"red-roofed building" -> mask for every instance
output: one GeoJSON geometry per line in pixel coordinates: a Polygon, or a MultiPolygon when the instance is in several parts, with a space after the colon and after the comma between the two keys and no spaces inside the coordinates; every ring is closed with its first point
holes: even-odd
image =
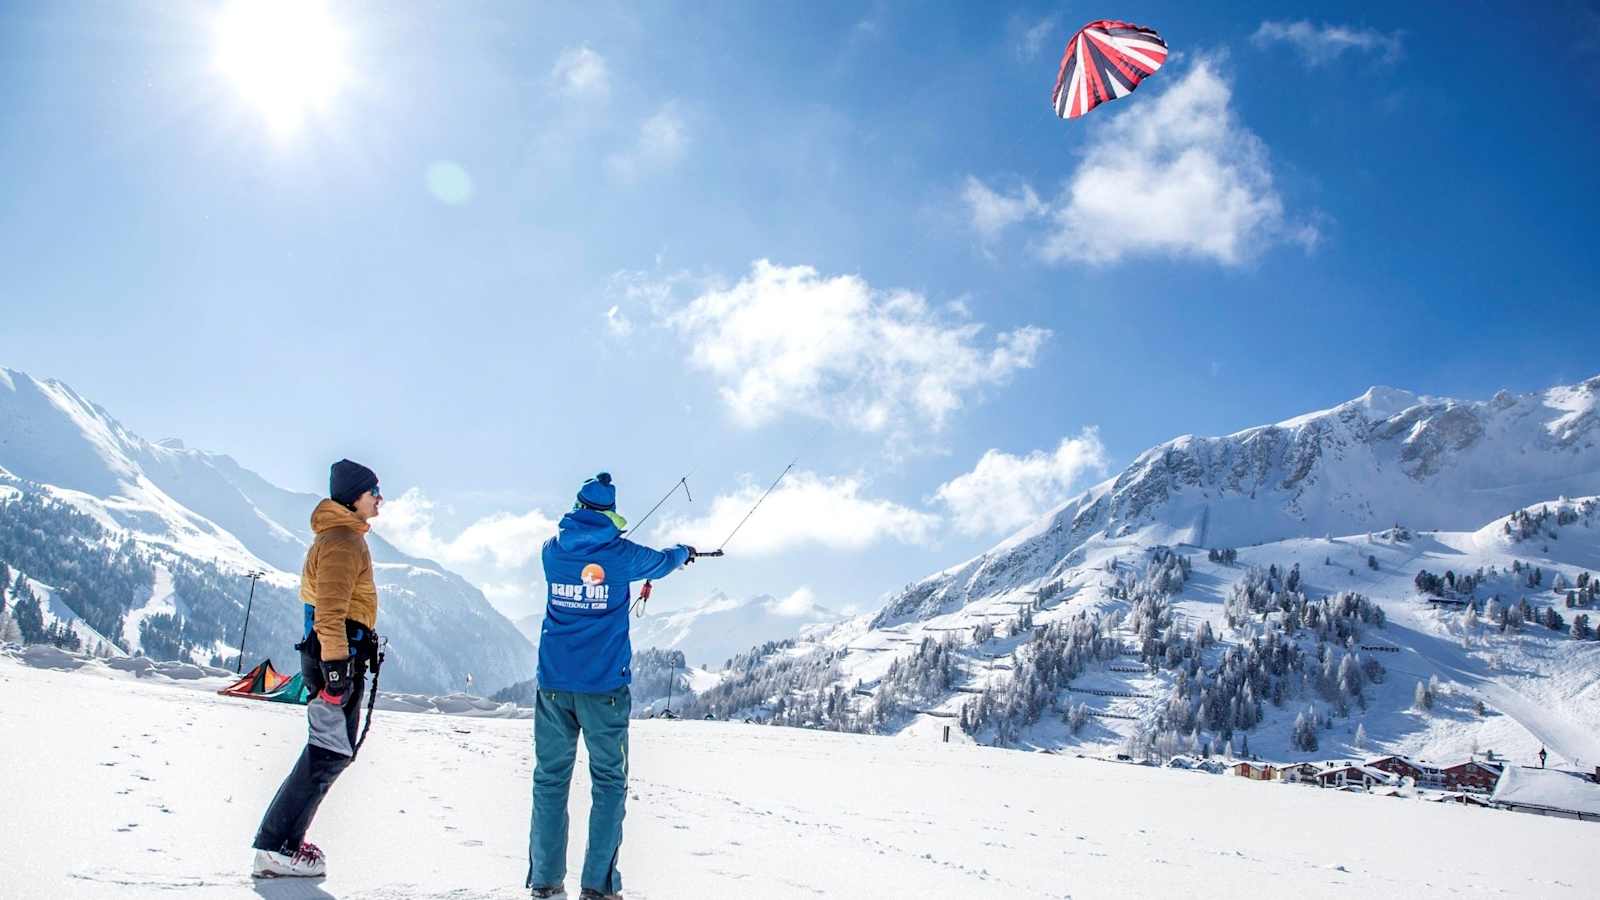
{"type": "Polygon", "coordinates": [[[1474,760],[1470,760],[1442,770],[1445,787],[1451,790],[1468,790],[1484,792],[1492,791],[1499,779],[1502,771],[1501,767],[1474,760]]]}
{"type": "Polygon", "coordinates": [[[1440,769],[1409,757],[1393,755],[1373,759],[1365,764],[1369,767],[1390,773],[1400,777],[1410,777],[1417,785],[1432,786],[1444,784],[1444,776],[1440,769]]]}

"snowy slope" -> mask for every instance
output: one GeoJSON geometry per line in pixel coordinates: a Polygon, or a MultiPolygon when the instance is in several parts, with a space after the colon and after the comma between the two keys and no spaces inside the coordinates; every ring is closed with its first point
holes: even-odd
{"type": "MultiPolygon", "coordinates": [[[[278,488],[225,455],[189,449],[176,439],[152,443],[126,429],[105,410],[58,381],[37,379],[19,371],[0,368],[0,464],[8,474],[91,516],[116,536],[132,538],[149,549],[156,563],[167,553],[237,573],[257,568],[267,571],[266,582],[289,591],[297,590],[300,567],[312,537],[308,519],[319,498],[278,488]]],[[[437,563],[404,555],[376,533],[369,535],[383,606],[381,628],[410,657],[395,667],[395,675],[417,689],[445,690],[460,685],[469,671],[488,689],[526,678],[534,666],[534,653],[512,624],[491,607],[478,589],[437,563]]],[[[145,607],[130,610],[121,635],[114,635],[128,651],[139,650],[139,621],[151,614],[178,610],[169,581],[159,580],[145,607]]],[[[286,646],[253,649],[281,657],[291,655],[286,646]]],[[[280,610],[269,603],[265,613],[297,617],[297,609],[280,610]]],[[[214,651],[231,650],[219,641],[214,651]]]]}
{"type": "MultiPolygon", "coordinates": [[[[1385,683],[1369,688],[1369,708],[1337,721],[1314,753],[1290,748],[1290,725],[1307,700],[1266,707],[1266,721],[1248,733],[1249,750],[1268,759],[1311,761],[1399,753],[1450,764],[1489,750],[1526,763],[1544,746],[1556,761],[1587,770],[1600,763],[1600,641],[1579,641],[1532,623],[1503,633],[1486,623],[1469,629],[1462,612],[1433,610],[1412,584],[1418,572],[1496,570],[1477,592],[1482,601],[1497,595],[1510,602],[1526,597],[1535,610],[1554,606],[1570,624],[1575,611],[1564,609],[1564,592],[1548,590],[1557,573],[1569,584],[1590,567],[1600,544],[1599,515],[1564,527],[1562,539],[1508,546],[1502,542],[1504,519],[1475,531],[1414,533],[1407,541],[1367,535],[1295,539],[1240,549],[1233,564],[1212,563],[1192,548],[1193,576],[1171,600],[1182,628],[1191,631],[1208,621],[1225,648],[1247,637],[1226,631],[1223,606],[1230,590],[1251,566],[1301,567],[1305,593],[1319,597],[1354,590],[1376,602],[1387,614],[1387,625],[1365,633],[1361,646],[1393,648],[1368,652],[1389,671],[1385,683]],[[1445,695],[1426,713],[1411,708],[1415,685],[1439,677],[1445,695]],[[1514,561],[1543,569],[1546,587],[1534,590],[1509,571],[1514,561]],[[1356,726],[1364,728],[1367,744],[1357,744],[1356,726]],[[1478,699],[1487,705],[1487,716],[1474,712],[1478,699]]],[[[1008,684],[1013,655],[1028,642],[1027,636],[997,637],[977,646],[969,642],[975,626],[1009,623],[1033,596],[1015,591],[976,601],[956,611],[887,628],[873,628],[866,617],[833,631],[809,652],[845,651],[839,662],[842,684],[866,683],[870,688],[924,639],[960,638],[964,685],[978,689],[1008,684]]],[[[1022,735],[1021,746],[1064,747],[1103,754],[1119,751],[1142,722],[1151,722],[1175,682],[1170,672],[1150,673],[1136,660],[1096,666],[1074,683],[1086,689],[1144,696],[1112,698],[1084,693],[1066,693],[1061,702],[1087,702],[1094,711],[1127,718],[1106,718],[1074,737],[1052,715],[1022,735]]],[[[1083,544],[1084,562],[1060,575],[1062,587],[1033,618],[1035,628],[1066,620],[1080,612],[1126,610],[1128,604],[1111,596],[1114,579],[1104,570],[1109,560],[1126,569],[1146,552],[1136,541],[1096,539],[1083,544]]],[[[973,695],[954,691],[929,709],[954,716],[973,695]]],[[[924,734],[951,721],[925,715],[895,727],[924,734]]],[[[1127,632],[1121,636],[1131,648],[1138,642],[1127,632]]]]}
{"type": "MultiPolygon", "coordinates": [[[[1115,898],[1193,895],[1199,886],[1220,896],[1398,896],[1423,898],[1486,894],[1551,898],[1590,896],[1594,824],[1039,754],[727,723],[648,721],[633,723],[627,834],[619,865],[630,900],[705,897],[1115,898]]],[[[515,898],[524,896],[531,753],[528,722],[380,712],[367,747],[323,807],[310,835],[330,856],[330,876],[314,884],[253,883],[245,875],[256,820],[304,741],[304,719],[299,708],[227,699],[162,678],[105,677],[30,668],[0,654],[0,720],[6,723],[8,763],[0,772],[0,861],[8,898],[202,896],[207,897],[515,898]]],[[[568,889],[575,897],[589,790],[582,764],[574,777],[568,889]]]]}
{"type": "MultiPolygon", "coordinates": [[[[1368,707],[1323,729],[1319,750],[1301,753],[1290,746],[1293,721],[1310,704],[1327,713],[1321,699],[1298,696],[1264,707],[1264,720],[1244,732],[1250,752],[1272,759],[1321,760],[1402,752],[1449,764],[1488,750],[1527,760],[1542,746],[1564,763],[1588,768],[1600,762],[1600,643],[1579,641],[1535,624],[1508,631],[1464,625],[1462,613],[1434,611],[1413,583],[1419,573],[1494,571],[1475,592],[1479,603],[1528,601],[1536,614],[1553,607],[1570,626],[1574,614],[1550,588],[1558,573],[1569,587],[1583,572],[1600,573],[1600,503],[1582,496],[1600,493],[1600,434],[1594,408],[1600,380],[1481,403],[1428,399],[1380,388],[1337,407],[1220,438],[1182,437],[1142,454],[1132,466],[973,559],[930,576],[889,601],[878,614],[860,617],[785,653],[782,662],[810,655],[832,680],[785,695],[789,710],[834,689],[847,689],[852,715],[870,710],[892,669],[914,659],[925,639],[956,642],[953,688],[915,702],[919,714],[872,727],[908,734],[938,733],[984,690],[1014,687],[1013,674],[1040,630],[1082,614],[1125,615],[1133,608],[1117,586],[1146,569],[1157,546],[1172,546],[1192,564],[1192,574],[1171,600],[1179,632],[1193,636],[1205,621],[1222,641],[1203,660],[1209,668],[1260,631],[1228,632],[1224,603],[1252,566],[1300,567],[1308,599],[1356,591],[1387,613],[1387,628],[1368,628],[1355,654],[1379,660],[1389,675],[1367,689],[1368,707]],[[1411,709],[1415,685],[1438,677],[1442,695],[1430,711],[1411,709]],[[1509,571],[1515,566],[1542,567],[1547,579],[1537,591],[1509,571]],[[1208,562],[1206,547],[1236,547],[1238,559],[1228,564],[1208,562]],[[1034,610],[1024,633],[1014,633],[1019,612],[1034,610]],[[975,640],[977,628],[994,628],[996,636],[975,640]],[[1398,521],[1410,533],[1388,531],[1398,521]]],[[[1177,680],[1170,669],[1150,672],[1138,658],[1096,664],[1053,700],[1053,709],[1017,737],[1016,745],[1112,752],[1155,723],[1177,680]],[[1064,708],[1084,703],[1095,718],[1075,735],[1060,719],[1064,708]]],[[[764,666],[725,684],[758,698],[774,666],[764,666]]],[[[1140,642],[1126,622],[1111,634],[1134,652],[1140,642]]],[[[752,714],[771,713],[776,698],[769,692],[752,714]]]]}
{"type": "Polygon", "coordinates": [[[24,572],[12,571],[9,585],[3,585],[8,591],[25,584],[40,602],[43,623],[47,628],[62,622],[77,635],[85,652],[97,652],[110,656],[127,656],[126,652],[119,648],[117,644],[92,627],[58,597],[54,587],[27,576],[24,572]]]}

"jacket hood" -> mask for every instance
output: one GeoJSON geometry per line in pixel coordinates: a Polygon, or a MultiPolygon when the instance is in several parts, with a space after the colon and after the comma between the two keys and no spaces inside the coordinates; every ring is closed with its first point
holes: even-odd
{"type": "Polygon", "coordinates": [[[316,535],[335,528],[346,527],[355,529],[359,533],[365,534],[370,528],[370,524],[362,520],[350,509],[330,499],[323,499],[314,510],[311,517],[311,528],[316,535]]]}
{"type": "Polygon", "coordinates": [[[559,524],[557,543],[563,550],[573,553],[583,553],[595,550],[619,539],[622,533],[604,513],[588,509],[576,509],[564,515],[559,524]]]}

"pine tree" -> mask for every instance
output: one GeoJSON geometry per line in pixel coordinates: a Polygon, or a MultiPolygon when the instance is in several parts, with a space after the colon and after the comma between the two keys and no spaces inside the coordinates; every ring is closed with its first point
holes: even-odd
{"type": "Polygon", "coordinates": [[[1590,625],[1589,615],[1581,613],[1574,616],[1571,632],[1573,638],[1580,640],[1587,640],[1593,637],[1594,633],[1590,625]]]}
{"type": "Polygon", "coordinates": [[[13,594],[14,601],[12,613],[24,643],[37,643],[46,641],[48,637],[43,618],[42,608],[29,586],[25,583],[19,583],[13,594]]]}
{"type": "Polygon", "coordinates": [[[1354,741],[1355,745],[1358,749],[1365,750],[1368,745],[1368,738],[1363,723],[1357,725],[1354,741]]]}
{"type": "Polygon", "coordinates": [[[22,643],[23,639],[20,629],[10,610],[0,611],[0,643],[22,643]]]}
{"type": "Polygon", "coordinates": [[[1420,711],[1432,708],[1433,698],[1422,681],[1418,681],[1414,693],[1414,700],[1413,704],[1414,708],[1420,711]]]}

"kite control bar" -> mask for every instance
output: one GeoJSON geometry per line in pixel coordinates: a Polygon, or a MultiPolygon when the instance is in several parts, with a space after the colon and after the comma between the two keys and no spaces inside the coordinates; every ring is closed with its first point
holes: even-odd
{"type": "MultiPolygon", "coordinates": [[[[704,557],[711,558],[720,558],[725,556],[725,547],[764,502],[798,461],[797,457],[785,468],[728,535],[719,548],[713,551],[692,551],[688,561],[704,557]]],[[[653,589],[653,582],[646,579],[632,608],[635,617],[642,617],[653,589]]],[[[684,476],[634,527],[631,531],[637,531],[640,525],[646,520],[681,486],[689,500],[692,502],[687,483],[687,476],[684,476]]]]}

